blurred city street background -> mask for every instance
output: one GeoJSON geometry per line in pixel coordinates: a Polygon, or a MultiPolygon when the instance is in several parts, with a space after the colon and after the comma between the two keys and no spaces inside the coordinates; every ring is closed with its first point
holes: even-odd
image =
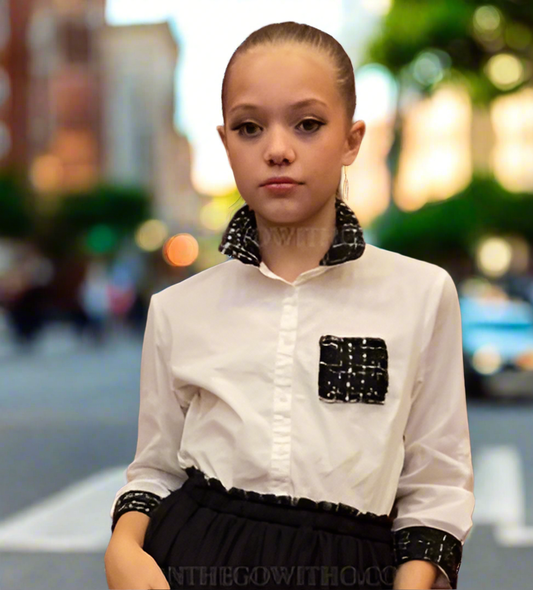
{"type": "Polygon", "coordinates": [[[466,387],[475,476],[474,527],[465,544],[459,589],[530,588],[533,571],[533,10],[532,0],[314,0],[150,0],[0,0],[0,467],[0,589],[58,590],[107,588],[103,558],[111,532],[110,506],[134,455],[137,436],[141,344],[150,295],[227,259],[216,250],[228,221],[242,204],[215,127],[222,122],[220,92],[224,69],[234,49],[251,31],[271,22],[293,20],[314,25],[334,35],[350,54],[356,71],[357,101],[356,118],[366,121],[367,132],[357,161],[349,168],[350,200],[369,243],[443,266],[455,280],[461,302],[466,387]]]}

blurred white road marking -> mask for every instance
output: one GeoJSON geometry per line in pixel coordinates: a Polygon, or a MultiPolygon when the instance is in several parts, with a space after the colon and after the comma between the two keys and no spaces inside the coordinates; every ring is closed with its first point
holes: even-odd
{"type": "MultiPolygon", "coordinates": [[[[7,518],[0,522],[0,551],[89,552],[104,552],[111,536],[110,509],[116,493],[126,482],[125,475],[126,465],[101,471],[86,479],[72,485],[42,501],[7,518]]],[[[508,547],[533,546],[533,527],[525,526],[525,487],[522,462],[518,448],[512,445],[493,446],[489,445],[480,448],[474,455],[474,492],[476,500],[473,517],[474,525],[493,525],[495,538],[499,545],[508,547]]]]}
{"type": "Polygon", "coordinates": [[[473,517],[474,525],[485,524],[494,525],[494,536],[499,545],[508,547],[527,546],[533,546],[533,527],[526,526],[526,513],[525,482],[523,472],[523,466],[519,450],[515,445],[492,446],[488,445],[483,447],[473,456],[475,507],[473,517]]]}
{"type": "Polygon", "coordinates": [[[111,535],[111,523],[110,510],[117,491],[126,483],[125,475],[126,465],[101,471],[56,493],[42,501],[8,517],[0,522],[0,551],[89,552],[105,552],[111,535]]]}

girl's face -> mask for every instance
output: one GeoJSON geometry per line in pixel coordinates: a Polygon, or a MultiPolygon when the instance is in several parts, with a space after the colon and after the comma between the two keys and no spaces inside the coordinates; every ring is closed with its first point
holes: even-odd
{"type": "Polygon", "coordinates": [[[335,70],[329,57],[306,45],[287,44],[280,46],[261,46],[248,51],[237,59],[229,74],[225,107],[226,113],[225,125],[217,128],[226,150],[238,190],[251,209],[271,223],[282,224],[300,224],[319,212],[335,195],[340,180],[342,166],[351,164],[356,158],[365,130],[365,122],[348,123],[344,103],[337,86],[335,70]],[[273,177],[291,177],[296,183],[290,190],[266,188],[263,184],[273,177]]]}

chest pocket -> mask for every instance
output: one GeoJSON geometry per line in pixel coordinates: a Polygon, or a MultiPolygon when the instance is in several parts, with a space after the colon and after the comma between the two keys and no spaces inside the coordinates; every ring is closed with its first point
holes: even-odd
{"type": "Polygon", "coordinates": [[[340,337],[332,335],[324,335],[319,339],[320,351],[318,390],[320,400],[327,402],[357,402],[377,404],[384,404],[389,382],[388,375],[388,352],[386,344],[382,338],[374,337],[340,337]]]}

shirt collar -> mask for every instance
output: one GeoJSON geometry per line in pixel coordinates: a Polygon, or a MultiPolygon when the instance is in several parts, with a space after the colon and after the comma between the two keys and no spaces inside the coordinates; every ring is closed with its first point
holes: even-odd
{"type": "MultiPolygon", "coordinates": [[[[222,237],[218,250],[223,253],[246,264],[251,264],[259,267],[261,263],[261,256],[255,214],[246,203],[232,217],[222,237]]],[[[330,247],[319,263],[320,266],[331,266],[354,260],[362,256],[366,245],[362,229],[356,216],[352,209],[340,199],[335,199],[336,219],[336,230],[334,239],[330,247]]]]}

